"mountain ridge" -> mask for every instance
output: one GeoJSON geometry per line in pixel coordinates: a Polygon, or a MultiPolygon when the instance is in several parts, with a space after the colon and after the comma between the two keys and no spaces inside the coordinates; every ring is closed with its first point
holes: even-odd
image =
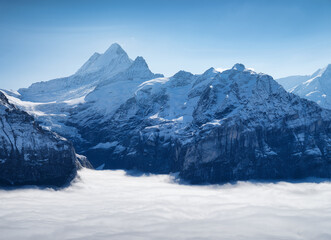
{"type": "Polygon", "coordinates": [[[82,166],[92,168],[86,157],[82,156],[76,154],[72,144],[62,137],[54,133],[41,128],[35,121],[33,117],[19,109],[9,102],[5,95],[0,90],[0,181],[0,185],[5,186],[15,186],[31,184],[38,185],[62,186],[69,183],[76,175],[78,169],[82,166]]]}
{"type": "Polygon", "coordinates": [[[276,80],[283,84],[287,91],[291,92],[309,100],[313,101],[317,103],[321,106],[325,108],[331,109],[331,63],[325,67],[317,70],[312,75],[304,76],[292,76],[276,80]]]}
{"type": "MultiPolygon", "coordinates": [[[[242,64],[236,64],[230,69],[220,72],[213,68],[207,69],[204,73],[195,75],[181,70],[171,77],[155,74],[150,71],[146,62],[142,57],[137,57],[129,67],[113,76],[96,82],[88,93],[84,95],[81,100],[71,104],[69,100],[37,105],[31,112],[41,111],[37,118],[43,125],[70,139],[79,153],[87,156],[95,167],[103,166],[107,169],[134,169],[147,172],[160,173],[179,172],[180,176],[194,183],[217,183],[235,180],[304,178],[309,176],[330,177],[331,141],[331,111],[320,108],[317,104],[301,98],[284,90],[271,76],[248,69],[242,64]]],[[[98,79],[103,72],[88,73],[85,80],[98,79]]],[[[26,108],[27,103],[22,103],[21,107],[26,108]]],[[[53,89],[47,89],[50,96],[53,89]]]]}

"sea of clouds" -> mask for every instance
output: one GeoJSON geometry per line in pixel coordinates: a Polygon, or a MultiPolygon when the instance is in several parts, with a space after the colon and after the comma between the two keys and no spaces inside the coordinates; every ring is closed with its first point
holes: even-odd
{"type": "Polygon", "coordinates": [[[135,177],[126,175],[124,171],[97,171],[85,169],[79,172],[80,178],[73,183],[70,187],[60,190],[36,188],[32,187],[13,190],[0,190],[0,239],[10,240],[25,239],[37,240],[54,239],[112,239],[158,239],[224,239],[249,240],[282,239],[286,240],[295,239],[331,239],[331,182],[325,182],[287,183],[289,182],[265,183],[241,182],[234,184],[203,186],[180,185],[173,182],[171,176],[163,175],[156,175],[135,177]]]}

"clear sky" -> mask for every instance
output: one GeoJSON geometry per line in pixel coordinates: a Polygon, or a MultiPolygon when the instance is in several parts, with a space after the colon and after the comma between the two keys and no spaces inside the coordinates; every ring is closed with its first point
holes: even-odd
{"type": "Polygon", "coordinates": [[[150,1],[135,1],[121,0],[117,1],[87,0],[37,0],[0,0],[0,88],[15,89],[28,86],[33,82],[71,75],[95,52],[104,52],[112,43],[117,42],[125,49],[130,57],[143,56],[153,72],[158,72],[170,76],[180,70],[190,71],[194,73],[201,73],[210,67],[227,68],[239,62],[259,72],[267,73],[276,78],[297,74],[309,74],[331,62],[331,0],[263,0],[238,0],[210,1],[206,0],[150,1]]]}

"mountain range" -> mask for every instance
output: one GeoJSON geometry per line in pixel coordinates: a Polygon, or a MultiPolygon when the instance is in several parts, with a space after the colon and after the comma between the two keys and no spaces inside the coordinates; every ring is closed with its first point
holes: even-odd
{"type": "MultiPolygon", "coordinates": [[[[312,79],[310,85],[318,87],[322,98],[329,86],[326,79],[330,76],[330,66],[309,77],[293,77],[297,85],[292,92],[288,92],[270,76],[247,69],[243,64],[236,64],[230,69],[221,72],[211,68],[200,74],[180,71],[170,78],[151,72],[145,60],[141,56],[132,61],[118,43],[113,45],[103,54],[96,53],[72,76],[32,84],[29,88],[20,89],[16,92],[3,90],[10,103],[32,115],[45,130],[55,132],[71,141],[78,153],[86,156],[96,169],[124,169],[155,173],[163,173],[178,172],[180,177],[193,183],[218,183],[236,180],[259,179],[293,179],[309,177],[331,177],[331,111],[324,108],[327,102],[313,102],[292,93],[305,94],[304,88],[300,86],[312,79]]],[[[278,79],[284,85],[290,79],[278,79]]],[[[290,84],[286,87],[295,87],[290,84]]]]}
{"type": "Polygon", "coordinates": [[[276,80],[282,85],[283,85],[286,90],[299,96],[315,102],[321,106],[325,108],[331,109],[331,63],[329,65],[321,69],[319,69],[311,75],[303,76],[298,75],[296,76],[292,76],[284,78],[278,79],[276,80]]]}

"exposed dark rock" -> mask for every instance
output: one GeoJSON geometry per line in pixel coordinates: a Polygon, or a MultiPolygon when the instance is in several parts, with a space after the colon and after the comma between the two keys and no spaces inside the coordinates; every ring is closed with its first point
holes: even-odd
{"type": "MultiPolygon", "coordinates": [[[[207,80],[206,84],[197,86],[201,94],[193,107],[192,120],[185,123],[169,120],[169,111],[172,107],[171,102],[171,92],[177,86],[169,82],[170,87],[155,85],[139,89],[133,98],[123,103],[109,120],[101,124],[94,120],[93,129],[85,125],[80,132],[85,139],[90,139],[94,146],[100,141],[114,143],[111,147],[104,149],[88,149],[84,153],[91,159],[98,159],[96,166],[105,163],[105,168],[116,169],[135,169],[146,172],[159,173],[180,172],[181,177],[194,183],[217,183],[237,180],[260,179],[293,179],[304,178],[313,176],[327,178],[331,177],[331,112],[321,108],[316,104],[287,92],[281,87],[269,76],[242,69],[244,65],[237,65],[232,69],[218,74],[207,80]],[[155,113],[159,117],[151,118],[155,113]]],[[[183,75],[187,83],[190,75],[180,73],[174,80],[178,81],[178,76],[183,75]]],[[[196,91],[190,86],[186,88],[191,92],[196,91]]],[[[190,102],[190,94],[183,100],[190,102]]],[[[197,78],[192,75],[192,82],[197,78]]],[[[185,110],[177,115],[185,114],[185,110]]],[[[178,87],[184,87],[181,83],[178,87]]]]}
{"type": "MultiPolygon", "coordinates": [[[[61,186],[70,182],[76,175],[77,169],[80,165],[77,161],[75,151],[71,143],[59,136],[47,130],[43,129],[35,122],[33,117],[21,110],[17,109],[14,105],[10,104],[4,94],[0,91],[0,185],[8,186],[25,185],[46,185],[61,186]]],[[[88,162],[85,158],[83,166],[87,166],[88,162]]]]}

